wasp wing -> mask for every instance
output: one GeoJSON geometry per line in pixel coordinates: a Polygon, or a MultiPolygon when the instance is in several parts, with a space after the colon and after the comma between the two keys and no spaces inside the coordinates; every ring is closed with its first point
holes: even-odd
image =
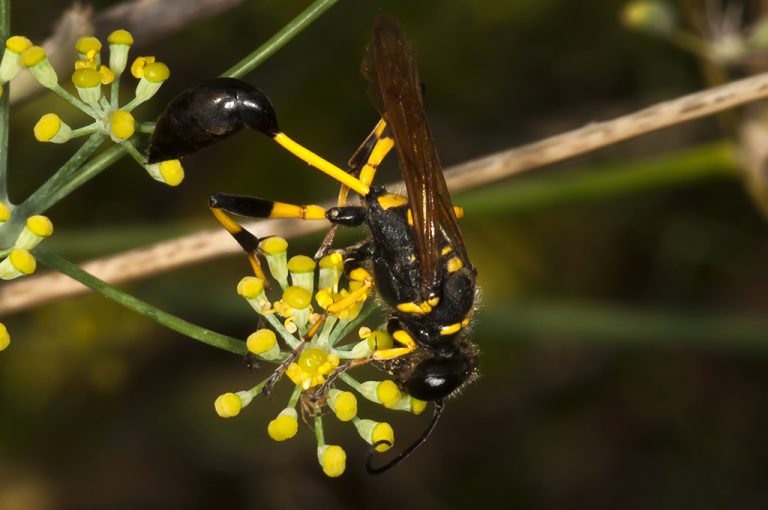
{"type": "Polygon", "coordinates": [[[428,293],[436,290],[440,280],[440,235],[445,235],[453,247],[466,263],[468,258],[427,120],[424,107],[421,86],[416,65],[415,50],[405,38],[396,21],[381,16],[375,24],[373,40],[366,53],[362,67],[363,73],[370,83],[369,95],[392,132],[407,190],[418,257],[420,262],[422,290],[428,293]]]}

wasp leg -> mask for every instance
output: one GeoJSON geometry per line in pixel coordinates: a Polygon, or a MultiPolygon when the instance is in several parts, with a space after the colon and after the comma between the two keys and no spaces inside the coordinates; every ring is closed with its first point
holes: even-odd
{"type": "Polygon", "coordinates": [[[314,404],[318,404],[324,402],[328,392],[337,379],[344,373],[353,368],[367,364],[373,359],[369,358],[362,358],[360,359],[351,360],[341,365],[328,376],[321,386],[309,397],[311,402],[314,404]]]}
{"type": "MultiPolygon", "coordinates": [[[[378,167],[394,146],[394,141],[384,119],[380,119],[372,131],[366,138],[349,160],[350,174],[354,176],[359,176],[360,181],[366,186],[370,186],[378,167]]],[[[318,260],[327,254],[333,241],[338,226],[334,224],[328,231],[315,255],[315,259],[318,260]]],[[[342,184],[339,191],[337,206],[343,208],[347,203],[349,187],[342,184]]]]}
{"type": "Polygon", "coordinates": [[[296,205],[261,199],[254,197],[232,195],[221,193],[216,193],[209,198],[209,206],[215,218],[234,238],[246,253],[256,276],[267,282],[258,258],[258,247],[261,240],[246,229],[230,216],[230,213],[255,218],[298,218],[310,220],[321,219],[326,219],[326,209],[313,205],[296,205]]]}
{"type": "Polygon", "coordinates": [[[265,94],[246,82],[230,78],[219,78],[195,85],[180,93],[169,105],[156,124],[148,151],[147,162],[154,163],[181,158],[215,143],[247,127],[265,134],[294,155],[362,195],[369,193],[369,187],[353,176],[294,141],[279,129],[274,108],[265,94]]]}
{"type": "Polygon", "coordinates": [[[412,336],[407,332],[400,322],[393,316],[388,322],[388,329],[390,334],[395,341],[402,345],[402,347],[394,347],[387,349],[376,350],[372,355],[372,360],[387,360],[399,357],[412,352],[416,349],[416,343],[412,336]]]}

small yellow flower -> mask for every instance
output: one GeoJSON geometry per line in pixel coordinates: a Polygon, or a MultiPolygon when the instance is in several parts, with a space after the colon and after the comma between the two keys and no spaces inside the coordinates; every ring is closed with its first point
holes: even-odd
{"type": "Polygon", "coordinates": [[[345,422],[354,419],[357,415],[358,407],[357,400],[354,394],[348,391],[341,391],[336,389],[332,389],[329,394],[328,405],[332,409],[339,420],[345,422]]]}
{"type": "Polygon", "coordinates": [[[31,274],[36,270],[36,260],[27,250],[21,249],[13,249],[9,255],[0,264],[0,279],[8,280],[31,274]]]}
{"type": "Polygon", "coordinates": [[[295,363],[290,364],[286,372],[286,376],[295,384],[305,390],[311,387],[320,385],[325,382],[325,376],[331,373],[338,367],[340,360],[338,356],[332,354],[328,354],[325,350],[317,347],[312,347],[304,350],[295,363]]]}
{"type": "Polygon", "coordinates": [[[173,160],[168,160],[153,164],[145,165],[145,167],[152,178],[170,186],[177,186],[184,180],[184,170],[178,158],[173,160]]]}
{"type": "Polygon", "coordinates": [[[41,215],[36,215],[28,218],[24,228],[18,236],[14,244],[15,249],[30,250],[37,246],[41,241],[53,234],[53,225],[48,217],[41,215]]]}
{"type": "Polygon", "coordinates": [[[339,445],[324,445],[319,447],[318,448],[318,460],[325,474],[330,477],[336,477],[340,476],[344,473],[346,465],[346,453],[339,445]]]}
{"type": "Polygon", "coordinates": [[[101,41],[95,37],[91,36],[83,36],[76,42],[75,47],[79,55],[80,59],[87,60],[91,60],[96,59],[102,47],[101,41]]]}
{"type": "Polygon", "coordinates": [[[109,67],[117,74],[122,74],[126,67],[127,63],[127,58],[130,46],[134,43],[133,37],[128,31],[120,29],[113,32],[108,36],[108,41],[110,49],[109,67]]]}
{"type": "Polygon", "coordinates": [[[38,46],[31,46],[22,53],[21,58],[21,65],[25,67],[30,71],[40,84],[47,88],[52,88],[58,84],[58,78],[54,69],[48,60],[44,49],[38,46]]]}
{"type": "Polygon", "coordinates": [[[0,65],[0,83],[8,82],[15,77],[22,68],[21,61],[21,55],[33,45],[28,38],[21,36],[13,36],[7,39],[5,48],[0,65]]]}
{"type": "Polygon", "coordinates": [[[135,119],[131,113],[123,110],[117,110],[112,113],[110,118],[111,136],[116,143],[130,138],[135,133],[135,119]]]}
{"type": "Polygon", "coordinates": [[[296,435],[298,428],[297,411],[293,408],[287,408],[282,411],[278,417],[268,423],[268,435],[274,440],[279,442],[290,439],[296,435]]]}
{"type": "Polygon", "coordinates": [[[81,99],[87,104],[94,105],[98,103],[101,96],[101,76],[97,70],[85,67],[76,70],[72,75],[72,81],[76,88],[81,99]]]}
{"type": "Polygon", "coordinates": [[[240,412],[243,406],[243,402],[238,394],[230,392],[220,395],[215,401],[215,410],[218,415],[223,418],[229,418],[237,416],[240,412]]]}
{"type": "Polygon", "coordinates": [[[72,138],[72,130],[70,126],[63,122],[57,114],[49,113],[42,116],[34,127],[34,135],[36,139],[41,142],[60,143],[64,143],[68,141],[72,138]]]}

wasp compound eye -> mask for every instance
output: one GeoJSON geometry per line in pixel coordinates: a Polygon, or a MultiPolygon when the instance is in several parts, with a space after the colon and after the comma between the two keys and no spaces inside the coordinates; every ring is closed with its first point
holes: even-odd
{"type": "Polygon", "coordinates": [[[420,400],[431,401],[443,398],[449,395],[466,381],[475,370],[475,361],[461,352],[447,358],[431,358],[422,362],[414,368],[406,382],[407,393],[420,400]]]}
{"type": "Polygon", "coordinates": [[[181,92],[168,106],[159,119],[151,139],[148,154],[148,164],[179,158],[202,149],[227,137],[245,127],[249,127],[273,137],[279,132],[275,111],[267,96],[248,83],[232,78],[219,78],[197,84],[181,92]]]}

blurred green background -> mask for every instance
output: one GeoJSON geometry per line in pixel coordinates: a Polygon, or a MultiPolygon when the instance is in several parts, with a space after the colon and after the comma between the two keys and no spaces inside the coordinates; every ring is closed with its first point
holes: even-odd
{"type": "MultiPolygon", "coordinates": [[[[462,228],[483,289],[474,333],[481,350],[481,378],[451,403],[430,441],[402,466],[378,478],[363,470],[365,446],[350,427],[326,420],[327,438],[348,450],[347,472],[339,479],[326,479],[317,464],[312,433],[302,429],[294,440],[279,444],[266,438],[266,423],[281,410],[286,386],[271,401],[256,401],[234,420],[221,420],[212,410],[218,394],[249,387],[259,380],[237,357],[184,338],[97,296],[80,297],[3,318],[14,342],[0,357],[0,509],[306,508],[755,508],[768,506],[768,318],[766,223],[750,200],[723,145],[730,135],[714,117],[652,134],[454,198],[467,209],[462,228]],[[677,183],[630,178],[617,188],[605,183],[565,186],[574,179],[655,169],[661,177],[688,167],[694,176],[677,183]]],[[[445,167],[705,88],[697,59],[665,42],[626,29],[619,21],[620,0],[412,1],[343,0],[246,79],[270,95],[286,133],[335,162],[345,162],[377,120],[358,68],[377,11],[398,18],[418,51],[433,134],[445,167]]],[[[155,183],[128,157],[48,211],[58,232],[46,245],[74,260],[84,260],[216,225],[205,204],[211,191],[251,194],[300,203],[332,199],[336,186],[259,135],[245,133],[186,160],[187,179],[177,190],[155,183]]],[[[137,118],[153,119],[171,97],[190,84],[222,73],[299,13],[310,2],[255,0],[137,49],[167,62],[173,74],[156,99],[136,110],[137,118]]],[[[249,265],[241,255],[209,262],[121,287],[169,312],[241,339],[256,327],[256,317],[233,290],[249,265]]],[[[76,127],[84,120],[57,97],[42,95],[13,107],[10,155],[10,196],[19,202],[67,159],[76,146],[36,145],[31,129],[41,114],[54,110],[76,127]]],[[[46,38],[64,6],[63,2],[13,2],[13,32],[46,38]]],[[[422,432],[427,416],[402,415],[393,422],[401,447],[422,432]]],[[[291,252],[312,254],[321,236],[291,240],[291,252]]],[[[397,164],[389,161],[378,182],[398,180],[397,164]]],[[[390,420],[393,414],[370,408],[366,415],[390,420]]],[[[756,13],[760,2],[747,2],[745,16],[756,13]]],[[[94,1],[97,12],[113,2],[94,1]]],[[[692,0],[683,7],[702,8],[692,0]]]]}

